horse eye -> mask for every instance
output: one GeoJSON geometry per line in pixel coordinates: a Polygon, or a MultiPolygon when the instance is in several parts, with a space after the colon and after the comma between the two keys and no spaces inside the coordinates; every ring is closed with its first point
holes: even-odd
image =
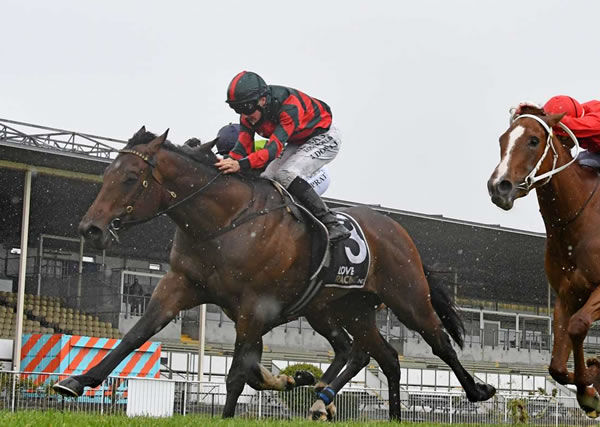
{"type": "Polygon", "coordinates": [[[124,184],[129,185],[131,185],[138,181],[137,177],[130,176],[125,179],[124,184]]]}
{"type": "Polygon", "coordinates": [[[528,145],[532,147],[536,147],[539,143],[540,142],[538,137],[534,136],[532,136],[529,138],[528,145]]]}

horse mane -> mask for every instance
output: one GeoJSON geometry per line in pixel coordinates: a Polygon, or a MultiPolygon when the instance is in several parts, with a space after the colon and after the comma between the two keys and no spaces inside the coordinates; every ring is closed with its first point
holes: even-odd
{"type": "MultiPolygon", "coordinates": [[[[217,172],[214,165],[218,160],[217,156],[211,149],[207,147],[208,143],[195,147],[191,147],[186,145],[182,146],[175,145],[170,140],[165,140],[161,147],[169,151],[174,152],[210,168],[217,172]]],[[[148,144],[158,136],[153,133],[148,131],[138,132],[133,137],[128,140],[125,149],[130,149],[138,145],[148,144]]],[[[246,172],[233,174],[229,177],[242,179],[243,181],[260,179],[258,171],[251,170],[246,172]]]]}
{"type": "Polygon", "coordinates": [[[548,116],[548,114],[543,108],[533,107],[535,106],[526,105],[521,108],[520,114],[528,114],[538,116],[548,116]]]}
{"type": "MultiPolygon", "coordinates": [[[[215,154],[208,148],[201,146],[194,148],[187,146],[178,146],[167,140],[160,146],[169,151],[174,152],[207,166],[213,166],[218,160],[215,154]]],[[[131,138],[127,142],[125,149],[130,149],[138,145],[149,143],[157,137],[157,135],[148,131],[138,132],[131,138]]]]}

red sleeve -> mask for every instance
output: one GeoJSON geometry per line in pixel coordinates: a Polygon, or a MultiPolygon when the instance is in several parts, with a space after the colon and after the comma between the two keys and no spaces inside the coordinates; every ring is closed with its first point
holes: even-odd
{"type": "Polygon", "coordinates": [[[252,153],[254,141],[254,132],[241,121],[240,124],[240,131],[238,135],[238,139],[235,145],[229,154],[230,157],[238,161],[243,158],[247,157],[251,153],[252,153]]]}
{"type": "Polygon", "coordinates": [[[251,153],[247,156],[249,161],[250,168],[261,168],[280,155],[284,145],[296,128],[296,126],[293,120],[286,111],[280,113],[279,118],[279,123],[275,128],[264,148],[251,153]]]}
{"type": "MultiPolygon", "coordinates": [[[[580,118],[576,118],[568,116],[564,116],[561,122],[570,129],[571,129],[577,138],[586,138],[596,136],[600,136],[600,101],[590,101],[583,104],[582,105],[585,115],[580,118]]],[[[562,135],[566,134],[559,127],[557,133],[562,135]]]]}
{"type": "MultiPolygon", "coordinates": [[[[575,118],[566,116],[560,121],[567,127],[579,138],[584,138],[596,135],[600,135],[600,112],[591,112],[586,114],[581,118],[575,118]]],[[[564,134],[564,131],[561,130],[556,133],[564,134]]]]}

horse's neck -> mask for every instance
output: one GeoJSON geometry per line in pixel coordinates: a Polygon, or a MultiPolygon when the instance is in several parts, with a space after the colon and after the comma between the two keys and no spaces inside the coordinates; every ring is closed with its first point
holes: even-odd
{"type": "Polygon", "coordinates": [[[181,230],[191,234],[196,238],[211,234],[226,224],[248,206],[252,198],[252,188],[240,180],[233,177],[219,176],[211,182],[216,175],[215,171],[209,166],[195,164],[187,160],[179,159],[179,163],[169,169],[175,172],[164,176],[165,180],[163,185],[177,194],[177,198],[170,201],[169,205],[173,204],[205,186],[198,194],[167,213],[181,230]]]}
{"type": "MultiPolygon", "coordinates": [[[[543,185],[536,190],[541,213],[544,220],[547,232],[549,235],[552,228],[563,226],[571,222],[581,213],[581,209],[585,206],[591,194],[594,190],[594,183],[589,178],[589,171],[586,171],[577,164],[573,164],[562,171],[553,176],[547,184],[543,185]]],[[[559,159],[556,168],[571,161],[572,157],[568,149],[556,142],[559,159]]]]}

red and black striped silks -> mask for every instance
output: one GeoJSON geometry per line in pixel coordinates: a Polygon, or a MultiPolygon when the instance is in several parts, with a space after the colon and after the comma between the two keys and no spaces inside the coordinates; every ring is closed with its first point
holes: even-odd
{"type": "Polygon", "coordinates": [[[295,89],[281,86],[269,86],[270,92],[270,101],[263,111],[264,117],[254,126],[242,116],[240,122],[240,131],[238,142],[230,154],[231,157],[239,161],[241,169],[256,168],[261,168],[274,159],[278,157],[286,143],[302,144],[310,138],[328,130],[332,122],[332,116],[330,108],[326,103],[295,89]],[[253,152],[254,133],[256,133],[268,139],[264,149],[253,152]]]}

